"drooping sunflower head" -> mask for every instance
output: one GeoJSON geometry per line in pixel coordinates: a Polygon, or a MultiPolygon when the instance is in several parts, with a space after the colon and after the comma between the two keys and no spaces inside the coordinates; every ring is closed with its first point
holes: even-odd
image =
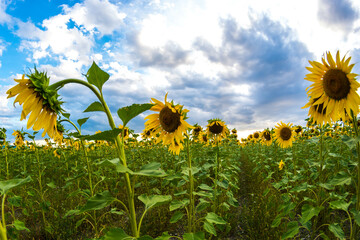
{"type": "Polygon", "coordinates": [[[235,128],[231,130],[232,134],[236,134],[237,132],[237,130],[235,128]]]}
{"type": "Polygon", "coordinates": [[[20,147],[24,146],[24,138],[25,134],[22,131],[16,130],[15,129],[12,135],[15,136],[15,141],[14,143],[16,147],[20,147]]]}
{"type": "Polygon", "coordinates": [[[294,134],[291,123],[286,124],[282,122],[277,124],[275,128],[275,137],[280,146],[283,148],[291,147],[294,140],[294,134]]]}
{"type": "Polygon", "coordinates": [[[159,112],[150,115],[146,117],[147,121],[145,124],[145,130],[154,129],[151,133],[152,136],[157,139],[157,143],[161,141],[166,145],[175,145],[175,140],[177,144],[181,144],[184,138],[184,135],[188,129],[193,127],[185,121],[187,118],[187,114],[188,110],[184,109],[182,105],[176,104],[175,105],[173,101],[169,102],[167,100],[167,95],[166,93],[164,103],[156,99],[152,98],[151,103],[155,105],[149,110],[159,112]]]}
{"type": "Polygon", "coordinates": [[[337,51],[335,61],[330,52],[326,52],[326,57],[322,56],[322,63],[315,61],[309,61],[311,67],[305,67],[311,72],[305,76],[306,80],[313,82],[307,89],[309,89],[307,93],[310,98],[311,103],[306,105],[306,107],[310,107],[312,105],[319,106],[309,114],[313,113],[320,112],[322,119],[318,119],[319,114],[311,115],[319,124],[323,119],[323,115],[329,115],[333,121],[337,121],[341,118],[345,119],[345,111],[349,113],[353,112],[355,116],[359,113],[360,98],[356,91],[360,85],[356,80],[357,74],[351,72],[355,64],[350,64],[351,56],[346,59],[345,55],[341,60],[339,51],[337,51]]]}
{"type": "Polygon", "coordinates": [[[193,127],[194,127],[192,130],[192,134],[194,137],[198,137],[202,131],[202,127],[200,125],[196,124],[195,123],[193,127]]]}
{"type": "Polygon", "coordinates": [[[61,106],[62,102],[58,99],[60,97],[55,90],[49,89],[49,79],[45,72],[39,72],[35,67],[35,72],[27,75],[28,79],[25,78],[25,74],[23,74],[21,79],[14,79],[18,84],[11,88],[6,93],[8,98],[16,96],[13,104],[18,103],[23,107],[20,120],[24,120],[30,114],[27,124],[28,129],[32,127],[34,131],[44,129],[42,136],[43,138],[47,132],[49,137],[54,138],[58,134],[56,120],[58,115],[62,110],[61,106]]]}
{"type": "Polygon", "coordinates": [[[215,141],[219,141],[224,138],[229,134],[229,131],[225,123],[220,119],[212,119],[208,120],[207,130],[206,131],[209,136],[213,138],[214,138],[215,141]]]}
{"type": "Polygon", "coordinates": [[[209,144],[209,141],[207,133],[203,132],[202,132],[199,139],[201,143],[206,144],[206,145],[209,144]]]}
{"type": "Polygon", "coordinates": [[[272,142],[273,138],[272,140],[272,134],[270,130],[269,129],[265,129],[261,134],[262,139],[262,143],[268,146],[270,146],[272,142]]]}

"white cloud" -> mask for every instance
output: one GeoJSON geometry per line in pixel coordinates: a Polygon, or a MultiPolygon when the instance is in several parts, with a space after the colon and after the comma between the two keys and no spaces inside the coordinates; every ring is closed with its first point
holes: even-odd
{"type": "Polygon", "coordinates": [[[73,21],[79,26],[83,25],[88,31],[94,31],[96,30],[100,32],[100,35],[112,34],[114,30],[115,31],[120,29],[126,14],[119,11],[118,7],[107,0],[86,0],[82,3],[78,3],[71,7],[64,5],[64,10],[66,15],[70,16],[73,21]]]}

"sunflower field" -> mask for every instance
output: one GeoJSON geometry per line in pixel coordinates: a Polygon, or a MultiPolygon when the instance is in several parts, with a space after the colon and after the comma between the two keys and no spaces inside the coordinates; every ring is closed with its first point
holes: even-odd
{"type": "Polygon", "coordinates": [[[156,240],[255,239],[360,239],[360,122],[357,118],[359,111],[360,98],[356,91],[360,85],[356,79],[358,75],[352,72],[351,57],[342,57],[338,51],[335,58],[327,51],[321,62],[311,61],[305,79],[312,83],[307,90],[309,101],[303,108],[310,108],[306,126],[296,126],[291,123],[280,122],[273,127],[252,133],[246,138],[238,139],[237,129],[228,129],[225,121],[216,118],[208,120],[206,125],[188,123],[187,110],[184,106],[169,100],[167,93],[163,101],[153,98],[148,103],[134,104],[118,109],[117,114],[123,124],[116,126],[101,88],[111,76],[93,63],[85,76],[86,80],[76,79],[66,79],[50,85],[49,78],[45,72],[34,71],[15,80],[16,85],[7,91],[7,95],[23,108],[19,119],[27,121],[27,128],[34,130],[31,134],[23,130],[15,130],[12,134],[0,126],[0,198],[1,202],[0,219],[0,240],[15,239],[53,239],[156,240]],[[83,108],[85,113],[102,112],[109,124],[107,131],[84,135],[80,130],[89,118],[74,119],[63,108],[60,100],[61,88],[68,84],[79,84],[90,89],[96,96],[98,100],[83,108]],[[147,114],[143,132],[139,135],[126,126],[130,121],[142,113],[147,114]],[[15,136],[14,145],[7,142],[7,133],[15,136]],[[47,136],[45,145],[38,145],[36,140],[47,136]]]}

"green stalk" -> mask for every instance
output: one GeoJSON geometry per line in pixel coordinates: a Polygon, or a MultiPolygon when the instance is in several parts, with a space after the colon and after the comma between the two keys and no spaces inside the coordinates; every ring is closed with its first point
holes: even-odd
{"type": "MultiPolygon", "coordinates": [[[[34,139],[33,141],[35,149],[36,156],[38,167],[38,179],[40,191],[40,196],[43,203],[45,201],[44,196],[42,182],[42,174],[41,170],[40,159],[38,151],[38,148],[36,147],[36,143],[34,139]]],[[[45,213],[42,207],[41,210],[42,216],[44,227],[46,227],[46,220],[45,213]]]]}
{"type": "Polygon", "coordinates": [[[194,182],[192,172],[192,166],[190,152],[189,137],[187,137],[186,142],[187,158],[188,162],[189,174],[189,184],[190,182],[189,191],[189,196],[190,200],[188,216],[188,232],[190,233],[194,231],[194,219],[195,215],[194,213],[195,205],[193,192],[194,190],[194,182]]]}
{"type": "Polygon", "coordinates": [[[4,194],[2,200],[1,210],[2,216],[2,220],[0,224],[0,234],[1,240],[7,240],[6,222],[5,219],[5,202],[6,194],[4,194]]]}
{"type": "MultiPolygon", "coordinates": [[[[94,193],[92,181],[92,172],[90,163],[87,152],[85,146],[84,140],[80,140],[81,144],[84,154],[86,161],[88,174],[89,184],[91,195],[91,197],[94,196],[94,193]]],[[[81,131],[71,120],[67,119],[63,119],[59,121],[61,122],[65,121],[71,124],[75,128],[79,135],[81,135],[81,131]]]]}
{"type": "MultiPolygon", "coordinates": [[[[48,88],[51,89],[57,90],[64,86],[65,84],[74,83],[80,84],[85,86],[89,88],[96,96],[102,105],[107,116],[109,124],[112,130],[116,128],[116,126],[108,106],[104,100],[102,92],[97,90],[94,86],[82,80],[76,79],[66,79],[55,83],[48,88]]],[[[139,234],[137,230],[137,224],[135,207],[134,198],[134,192],[132,188],[130,177],[129,173],[124,173],[125,175],[126,187],[127,191],[130,216],[129,215],[133,237],[139,237],[139,234]]],[[[121,140],[119,134],[115,139],[116,146],[119,158],[122,162],[125,167],[127,167],[124,144],[121,140]]]]}
{"type": "Polygon", "coordinates": [[[8,155],[8,150],[6,141],[4,138],[5,144],[5,155],[6,171],[6,179],[9,179],[9,170],[8,155]]]}
{"type": "Polygon", "coordinates": [[[214,187],[214,191],[213,208],[213,212],[216,213],[218,207],[217,188],[218,174],[220,166],[219,153],[219,145],[217,140],[216,143],[216,163],[215,170],[214,187]]]}

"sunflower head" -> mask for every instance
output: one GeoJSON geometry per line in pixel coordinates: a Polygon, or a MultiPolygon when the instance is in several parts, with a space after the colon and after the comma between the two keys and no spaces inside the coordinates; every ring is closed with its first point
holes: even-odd
{"type": "Polygon", "coordinates": [[[209,120],[208,121],[207,129],[206,131],[209,136],[214,138],[215,141],[219,141],[224,138],[229,134],[229,131],[225,123],[220,119],[211,119],[209,120]]]}
{"type": "Polygon", "coordinates": [[[266,129],[261,133],[262,139],[262,143],[263,143],[268,146],[270,146],[272,142],[272,135],[270,130],[266,129]]]}
{"type": "Polygon", "coordinates": [[[192,135],[196,137],[199,136],[202,130],[202,127],[200,125],[196,124],[192,126],[194,127],[192,130],[192,135]]]}
{"type": "Polygon", "coordinates": [[[174,104],[174,101],[168,102],[167,99],[167,95],[166,93],[164,103],[156,99],[152,98],[151,102],[154,106],[150,110],[157,112],[146,117],[147,121],[145,124],[145,131],[152,130],[150,135],[157,139],[157,142],[162,142],[166,145],[176,146],[176,144],[180,146],[184,138],[184,135],[188,129],[193,127],[186,122],[188,110],[183,108],[183,106],[179,104],[174,104]]]}
{"type": "Polygon", "coordinates": [[[294,135],[291,123],[286,124],[282,122],[277,125],[276,124],[275,133],[275,137],[277,140],[280,146],[283,148],[291,147],[294,140],[294,135]]]}
{"type": "Polygon", "coordinates": [[[329,122],[329,119],[336,122],[341,118],[345,119],[347,113],[353,112],[355,116],[359,113],[360,98],[356,91],[360,85],[356,80],[357,74],[351,72],[354,64],[350,64],[351,57],[346,58],[345,55],[341,60],[339,51],[337,51],[335,61],[329,51],[326,55],[322,57],[322,63],[314,61],[309,61],[311,67],[305,67],[311,72],[305,76],[305,79],[314,83],[308,87],[307,93],[311,101],[302,108],[310,107],[309,111],[309,115],[311,115],[318,124],[322,124],[324,121],[329,122]]]}
{"type": "Polygon", "coordinates": [[[28,129],[32,127],[35,132],[43,128],[44,130],[42,137],[47,133],[53,139],[57,134],[57,126],[56,122],[57,116],[62,110],[61,106],[62,102],[58,99],[59,96],[56,91],[49,88],[49,79],[45,72],[40,72],[35,68],[34,72],[27,75],[28,79],[25,78],[25,74],[23,74],[21,79],[14,79],[18,84],[11,88],[6,92],[7,98],[16,97],[13,104],[18,103],[23,107],[20,120],[24,120],[30,114],[27,124],[28,129]]]}

